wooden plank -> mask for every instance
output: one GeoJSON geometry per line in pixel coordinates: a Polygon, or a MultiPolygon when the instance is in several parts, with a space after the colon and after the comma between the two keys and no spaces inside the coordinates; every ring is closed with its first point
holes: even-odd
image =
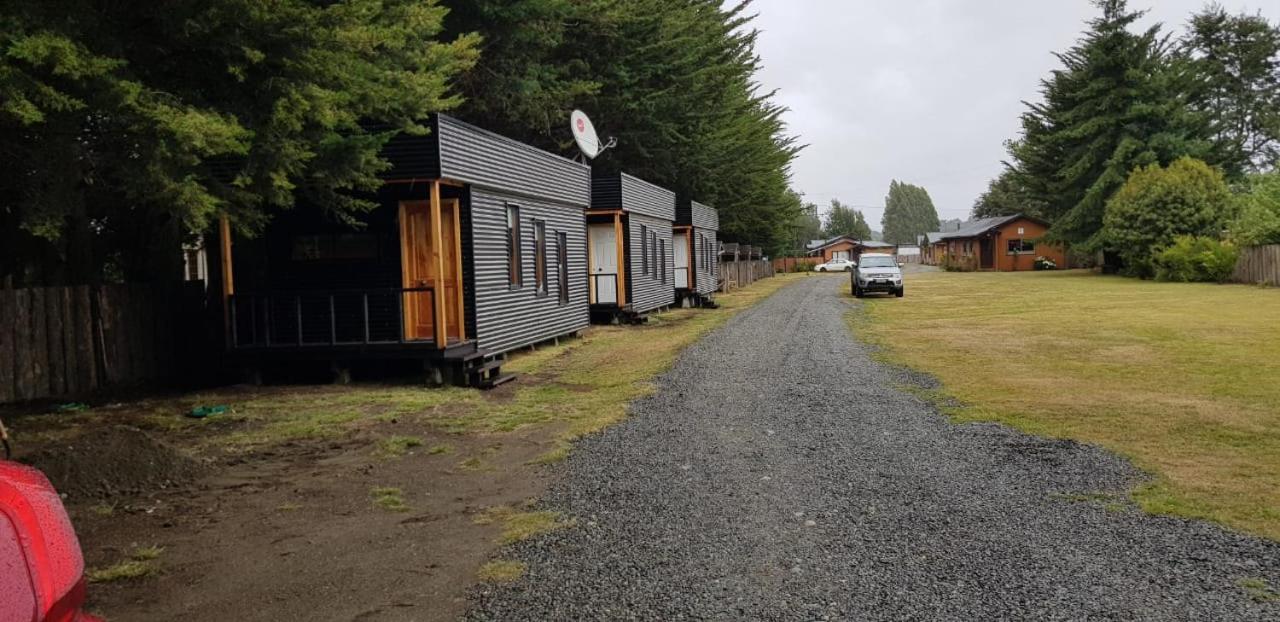
{"type": "Polygon", "coordinates": [[[626,294],[626,288],[627,278],[630,267],[627,263],[625,251],[625,242],[621,220],[621,212],[614,212],[615,241],[617,249],[617,291],[616,293],[617,303],[620,308],[625,306],[628,302],[626,294]]]}
{"type": "Polygon", "coordinates": [[[460,341],[467,340],[466,328],[465,299],[464,294],[465,281],[463,273],[462,259],[460,200],[452,199],[450,203],[453,227],[452,233],[454,253],[454,274],[457,281],[455,289],[455,301],[459,325],[458,330],[460,341]]]}
{"type": "Polygon", "coordinates": [[[47,321],[45,305],[45,288],[31,288],[30,293],[30,350],[29,354],[33,375],[33,389],[35,393],[34,397],[46,397],[50,396],[48,373],[49,364],[48,353],[47,321]]]}
{"type": "Polygon", "coordinates": [[[27,289],[15,290],[15,303],[13,321],[15,340],[15,398],[20,401],[36,398],[32,357],[32,334],[30,329],[31,301],[31,292],[27,289]]]}
{"type": "Polygon", "coordinates": [[[444,286],[444,272],[442,246],[443,242],[442,230],[440,185],[437,181],[433,181],[430,190],[430,223],[432,272],[434,276],[434,289],[432,299],[433,305],[435,337],[437,347],[442,349],[446,347],[448,343],[446,300],[447,293],[444,286]]]}
{"type": "Polygon", "coordinates": [[[72,292],[73,328],[77,392],[84,393],[95,391],[98,387],[98,359],[91,298],[92,292],[90,286],[75,286],[72,292]]]}
{"type": "Polygon", "coordinates": [[[50,395],[61,396],[67,394],[65,377],[66,363],[64,355],[64,323],[62,315],[62,298],[65,288],[57,287],[45,289],[45,302],[48,372],[48,383],[50,395]]]}
{"type": "MultiPolygon", "coordinates": [[[[0,322],[0,403],[15,401],[15,380],[14,375],[16,364],[14,322],[10,321],[0,322]]],[[[0,290],[0,318],[15,318],[15,290],[0,290]]]]}
{"type": "Polygon", "coordinates": [[[63,287],[59,288],[58,303],[62,320],[62,347],[64,390],[67,395],[72,396],[82,392],[79,380],[75,330],[76,320],[74,304],[74,287],[63,287]]]}
{"type": "Polygon", "coordinates": [[[119,299],[109,285],[96,288],[96,296],[98,312],[97,333],[99,354],[102,374],[99,380],[99,387],[108,387],[119,383],[121,373],[120,350],[118,342],[118,331],[116,327],[116,311],[115,306],[119,299]]]}

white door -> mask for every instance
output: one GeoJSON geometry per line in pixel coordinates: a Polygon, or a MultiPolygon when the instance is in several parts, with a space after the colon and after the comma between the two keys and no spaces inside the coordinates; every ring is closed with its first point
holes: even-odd
{"type": "Polygon", "coordinates": [[[676,233],[673,237],[674,279],[675,288],[680,289],[687,289],[689,286],[689,258],[688,233],[676,233]]]}
{"type": "Polygon", "coordinates": [[[617,240],[614,224],[593,224],[589,226],[589,241],[592,264],[592,272],[590,276],[593,285],[594,297],[590,304],[617,304],[618,300],[617,288],[618,284],[617,240]]]}

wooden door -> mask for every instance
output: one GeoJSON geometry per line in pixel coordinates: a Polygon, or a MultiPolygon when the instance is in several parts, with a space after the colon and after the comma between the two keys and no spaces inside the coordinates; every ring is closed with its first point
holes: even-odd
{"type": "Polygon", "coordinates": [[[980,267],[984,269],[989,269],[994,267],[994,249],[993,251],[994,241],[990,238],[985,238],[980,240],[980,267]]]}
{"type": "Polygon", "coordinates": [[[592,278],[594,296],[590,304],[618,304],[618,281],[617,236],[614,223],[608,224],[593,224],[589,226],[589,251],[592,261],[592,278]]]}
{"type": "MultiPolygon", "coordinates": [[[[430,223],[430,205],[428,201],[407,201],[400,204],[400,223],[402,254],[402,285],[405,289],[430,288],[434,286],[430,223]]],[[[404,316],[404,336],[407,341],[434,339],[434,311],[432,291],[408,291],[403,294],[404,316]]]]}
{"type": "Polygon", "coordinates": [[[673,243],[674,276],[675,280],[674,285],[676,289],[685,289],[689,288],[689,234],[684,232],[674,234],[673,243]]]}
{"type": "Polygon", "coordinates": [[[442,201],[441,218],[441,227],[443,276],[438,281],[439,285],[438,290],[445,298],[446,317],[447,319],[446,330],[449,341],[460,340],[463,335],[463,305],[460,243],[460,226],[459,201],[455,199],[446,199],[442,201]]]}

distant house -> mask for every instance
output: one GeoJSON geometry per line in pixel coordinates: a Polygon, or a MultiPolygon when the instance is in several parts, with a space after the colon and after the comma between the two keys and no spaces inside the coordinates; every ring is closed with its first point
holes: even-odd
{"type": "Polygon", "coordinates": [[[897,245],[869,240],[861,240],[848,236],[839,236],[815,245],[811,244],[807,254],[812,257],[819,258],[824,263],[837,259],[842,259],[854,260],[863,253],[870,252],[895,254],[897,245]]]}
{"type": "Polygon", "coordinates": [[[944,250],[943,237],[947,234],[943,232],[928,232],[918,236],[918,245],[920,249],[921,258],[921,262],[928,265],[939,265],[944,250]]]}
{"type": "Polygon", "coordinates": [[[1034,269],[1035,257],[1044,257],[1052,260],[1060,267],[1066,267],[1066,259],[1062,246],[1041,241],[1049,230],[1049,224],[1037,218],[1016,214],[972,221],[963,225],[959,231],[942,233],[938,241],[930,243],[929,248],[933,259],[937,264],[945,261],[971,269],[989,271],[1021,271],[1034,269]]]}

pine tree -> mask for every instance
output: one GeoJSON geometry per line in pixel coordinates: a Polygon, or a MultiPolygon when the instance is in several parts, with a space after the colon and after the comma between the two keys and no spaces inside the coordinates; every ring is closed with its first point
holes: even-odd
{"type": "Polygon", "coordinates": [[[1102,14],[1090,22],[1090,28],[1074,47],[1056,56],[1063,65],[1042,82],[1043,102],[1029,105],[1022,117],[1023,136],[1011,146],[1016,178],[1031,199],[1044,205],[1045,214],[1053,223],[1051,237],[1093,249],[1102,248],[1100,233],[1106,200],[1125,182],[1131,170],[1154,163],[1165,164],[1185,155],[1205,157],[1210,149],[1206,127],[1198,116],[1190,114],[1176,91],[1176,78],[1169,68],[1168,43],[1157,25],[1137,34],[1129,30],[1142,13],[1128,10],[1126,0],[1094,0],[1102,14]]]}
{"type": "Polygon", "coordinates": [[[824,229],[826,237],[831,238],[842,236],[847,236],[861,240],[871,239],[871,230],[862,212],[851,207],[843,205],[838,199],[832,199],[831,206],[824,229]]]}
{"type": "Polygon", "coordinates": [[[979,196],[972,207],[971,216],[976,219],[1017,214],[1022,214],[1035,217],[1043,217],[1044,205],[1029,194],[1026,188],[1022,186],[1016,171],[1007,168],[989,183],[988,189],[979,196]]]}
{"type": "Polygon", "coordinates": [[[886,242],[897,244],[915,244],[920,234],[938,230],[939,224],[937,212],[927,191],[922,187],[893,180],[885,200],[885,210],[882,217],[883,237],[886,242]]]}

